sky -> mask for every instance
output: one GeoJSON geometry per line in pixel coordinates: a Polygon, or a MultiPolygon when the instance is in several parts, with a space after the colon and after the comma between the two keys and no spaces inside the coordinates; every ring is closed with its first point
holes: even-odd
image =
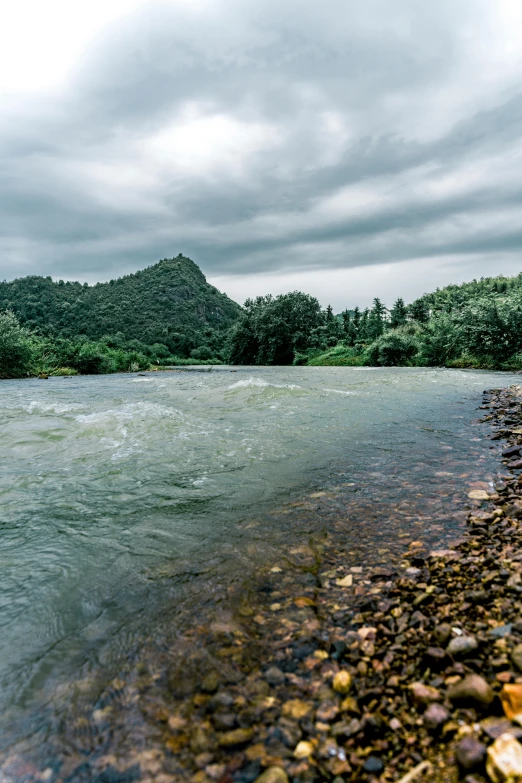
{"type": "Polygon", "coordinates": [[[434,3],[405,0],[175,0],[160,2],[132,0],[19,0],[0,4],[0,280],[35,274],[92,283],[107,280],[183,253],[198,263],[209,281],[238,301],[261,294],[303,290],[338,310],[369,304],[376,295],[390,305],[400,295],[408,301],[435,287],[491,275],[522,272],[522,4],[517,0],[440,0],[434,3]]]}

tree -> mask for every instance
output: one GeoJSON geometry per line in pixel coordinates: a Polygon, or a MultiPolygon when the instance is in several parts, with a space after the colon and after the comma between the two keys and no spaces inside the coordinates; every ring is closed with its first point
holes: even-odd
{"type": "Polygon", "coordinates": [[[368,317],[367,332],[367,337],[371,340],[377,339],[384,331],[385,318],[386,314],[386,309],[378,297],[373,300],[373,305],[368,317]]]}
{"type": "Polygon", "coordinates": [[[424,298],[420,298],[411,304],[408,308],[408,314],[411,320],[416,321],[420,323],[426,323],[429,319],[430,314],[428,305],[424,298]]]}
{"type": "Polygon", "coordinates": [[[244,313],[237,324],[232,328],[228,343],[228,359],[231,363],[242,364],[269,364],[284,365],[291,364],[297,351],[301,353],[312,347],[316,330],[325,325],[325,317],[316,298],[300,292],[293,292],[275,297],[269,295],[246,301],[244,313]]]}
{"type": "Polygon", "coordinates": [[[403,325],[407,322],[407,317],[408,311],[406,307],[402,298],[398,298],[395,303],[390,313],[390,319],[389,326],[392,328],[396,328],[403,325]]]}
{"type": "Polygon", "coordinates": [[[19,377],[27,374],[29,370],[32,356],[32,346],[31,335],[25,328],[21,327],[17,318],[11,311],[0,312],[0,377],[19,377]]]}

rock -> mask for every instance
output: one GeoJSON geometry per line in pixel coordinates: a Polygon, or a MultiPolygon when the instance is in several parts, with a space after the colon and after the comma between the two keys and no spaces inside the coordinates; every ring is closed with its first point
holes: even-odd
{"type": "Polygon", "coordinates": [[[241,728],[229,731],[220,736],[218,742],[221,747],[233,747],[233,746],[245,744],[253,738],[254,734],[254,730],[251,728],[241,728]]]}
{"type": "Polygon", "coordinates": [[[468,497],[471,499],[483,501],[489,499],[489,496],[487,492],[483,490],[473,490],[468,493],[468,497]]]}
{"type": "Polygon", "coordinates": [[[502,638],[508,635],[512,632],[513,626],[511,622],[507,624],[503,625],[492,628],[488,631],[488,635],[497,638],[502,638]]]}
{"type": "Polygon", "coordinates": [[[516,668],[520,671],[522,671],[522,644],[517,644],[511,653],[511,659],[516,668]]]}
{"type": "Polygon", "coordinates": [[[215,693],[219,686],[221,681],[219,675],[215,672],[211,672],[202,679],[200,687],[204,693],[215,693]]]}
{"type": "Polygon", "coordinates": [[[488,706],[492,703],[494,696],[493,692],[491,688],[484,678],[479,675],[472,674],[450,687],[447,693],[449,699],[456,705],[469,706],[483,708],[488,706]]]}
{"type": "Polygon", "coordinates": [[[448,710],[440,704],[433,703],[428,706],[423,717],[423,722],[427,730],[432,733],[436,733],[441,729],[443,725],[450,717],[448,710]]]}
{"type": "MultiPolygon", "coordinates": [[[[507,517],[511,517],[515,519],[519,519],[522,518],[522,505],[516,502],[511,504],[504,507],[504,511],[507,517]]],[[[520,465],[511,464],[512,467],[518,467],[522,466],[522,462],[518,461],[520,465]]]]}
{"type": "Polygon", "coordinates": [[[489,602],[490,598],[489,594],[484,590],[479,589],[477,590],[473,590],[465,593],[465,597],[467,601],[475,605],[482,605],[489,602]]]}
{"type": "Polygon", "coordinates": [[[518,716],[522,716],[522,684],[514,683],[516,684],[506,684],[504,685],[500,694],[500,698],[506,717],[510,720],[517,719],[518,716]]]}
{"type": "Polygon", "coordinates": [[[518,739],[522,737],[522,728],[513,726],[507,718],[501,718],[494,716],[484,719],[480,724],[482,729],[487,736],[491,739],[495,739],[505,733],[509,733],[513,736],[518,739]]]}
{"type": "Polygon", "coordinates": [[[522,745],[509,734],[504,734],[497,738],[494,742],[488,749],[487,753],[486,770],[492,782],[493,783],[502,783],[505,781],[511,781],[514,783],[522,779],[522,745]]]}
{"type": "Polygon", "coordinates": [[[470,771],[479,769],[484,763],[487,751],[486,746],[473,737],[469,735],[459,742],[455,750],[455,757],[460,768],[464,771],[470,771]]]}
{"type": "Polygon", "coordinates": [[[310,757],[313,753],[314,747],[311,742],[304,741],[299,742],[294,751],[295,758],[300,759],[304,759],[310,757]]]}
{"type": "Polygon", "coordinates": [[[380,775],[384,769],[384,765],[382,761],[379,757],[372,755],[368,757],[363,766],[363,770],[369,774],[380,775]]]}
{"type": "Polygon", "coordinates": [[[282,685],[285,681],[285,676],[283,672],[277,667],[273,666],[268,669],[265,673],[265,678],[269,685],[273,686],[282,685]]]}
{"type": "Polygon", "coordinates": [[[332,686],[335,691],[339,693],[344,694],[348,693],[351,687],[352,682],[352,678],[349,672],[345,670],[340,670],[335,676],[333,680],[332,686]]]}
{"type": "Polygon", "coordinates": [[[445,652],[454,657],[464,657],[473,652],[478,648],[478,643],[474,636],[468,635],[461,636],[458,636],[450,640],[445,652]]]}
{"type": "Polygon", "coordinates": [[[451,627],[448,623],[443,623],[434,628],[434,636],[437,641],[440,645],[444,645],[449,639],[451,635],[451,627]]]}
{"type": "Polygon", "coordinates": [[[521,447],[519,446],[514,446],[506,448],[502,452],[502,456],[505,457],[511,457],[515,456],[520,455],[520,451],[521,447]]]}
{"type": "Polygon", "coordinates": [[[353,584],[353,574],[349,574],[342,578],[340,578],[335,580],[335,584],[340,587],[351,587],[353,584]]]}
{"type": "Polygon", "coordinates": [[[260,776],[256,778],[255,783],[288,783],[288,777],[285,771],[282,767],[275,766],[271,766],[266,769],[260,776]]]}
{"type": "Polygon", "coordinates": [[[283,706],[282,711],[283,715],[290,717],[294,719],[298,720],[306,716],[312,710],[312,705],[300,699],[294,699],[286,702],[283,706]]]}
{"type": "Polygon", "coordinates": [[[345,654],[347,649],[347,644],[343,641],[336,641],[331,645],[330,652],[330,657],[334,660],[341,661],[345,654]]]}
{"type": "Polygon", "coordinates": [[[436,647],[429,647],[425,652],[424,656],[426,664],[431,670],[435,670],[437,671],[445,667],[447,660],[447,654],[442,648],[436,647]]]}
{"type": "Polygon", "coordinates": [[[420,682],[415,682],[409,686],[413,696],[413,698],[417,706],[426,705],[441,700],[440,692],[435,688],[420,682]]]}

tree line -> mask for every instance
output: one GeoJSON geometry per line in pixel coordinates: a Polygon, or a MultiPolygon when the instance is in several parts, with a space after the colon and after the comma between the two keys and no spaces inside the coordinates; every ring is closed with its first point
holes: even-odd
{"type": "Polygon", "coordinates": [[[40,373],[51,374],[100,373],[139,370],[165,365],[226,362],[241,365],[339,365],[472,367],[492,369],[522,369],[522,276],[487,278],[458,286],[452,285],[423,296],[407,306],[401,297],[389,308],[377,297],[369,308],[348,310],[336,315],[330,306],[323,310],[316,297],[300,292],[248,299],[242,309],[208,284],[195,263],[181,256],[161,263],[116,282],[89,287],[91,293],[76,296],[85,287],[78,283],[60,285],[47,278],[28,278],[0,285],[0,377],[17,377],[40,373]],[[122,296],[133,302],[133,307],[120,305],[122,296]],[[69,288],[64,296],[60,289],[69,288]]]}
{"type": "Polygon", "coordinates": [[[452,285],[423,296],[408,305],[399,297],[389,310],[379,298],[374,298],[372,308],[347,310],[335,317],[331,307],[322,310],[316,298],[299,292],[273,297],[269,296],[248,300],[240,317],[229,333],[227,344],[228,361],[238,364],[278,364],[471,367],[493,369],[522,369],[522,275],[511,278],[486,278],[458,286],[452,285]]]}

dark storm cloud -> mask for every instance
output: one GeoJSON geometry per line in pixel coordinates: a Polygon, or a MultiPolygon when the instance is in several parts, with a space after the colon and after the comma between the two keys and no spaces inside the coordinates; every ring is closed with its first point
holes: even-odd
{"type": "Polygon", "coordinates": [[[197,260],[208,274],[216,275],[368,265],[425,258],[482,254],[486,259],[521,251],[522,235],[519,229],[522,192],[513,162],[521,155],[522,94],[516,88],[517,62],[504,63],[500,44],[491,38],[492,6],[484,2],[420,4],[415,0],[376,0],[351,6],[345,0],[258,2],[211,1],[182,8],[173,3],[148,7],[99,36],[79,63],[66,89],[45,99],[6,104],[0,132],[0,252],[2,277],[36,274],[95,280],[119,275],[181,251],[197,260]]]}

